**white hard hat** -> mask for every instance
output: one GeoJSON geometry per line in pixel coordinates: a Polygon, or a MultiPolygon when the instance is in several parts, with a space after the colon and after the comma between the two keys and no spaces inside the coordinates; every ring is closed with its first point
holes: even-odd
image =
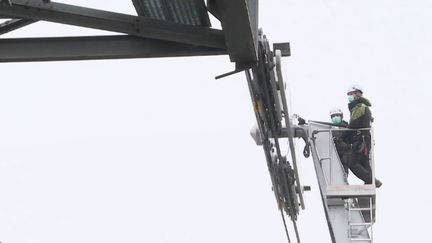
{"type": "Polygon", "coordinates": [[[330,116],[336,115],[340,114],[338,115],[343,115],[343,113],[341,109],[339,108],[332,108],[330,111],[330,116]]]}
{"type": "Polygon", "coordinates": [[[359,92],[363,93],[363,90],[361,86],[354,84],[355,85],[350,85],[347,90],[347,93],[358,91],[361,91],[359,92]]]}

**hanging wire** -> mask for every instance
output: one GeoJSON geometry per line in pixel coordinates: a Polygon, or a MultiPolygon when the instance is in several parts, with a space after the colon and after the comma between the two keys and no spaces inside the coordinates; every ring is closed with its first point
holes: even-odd
{"type": "Polygon", "coordinates": [[[280,209],[281,215],[283,221],[284,227],[288,241],[288,243],[292,243],[291,242],[288,230],[287,231],[287,226],[286,221],[284,216],[283,211],[284,210],[280,209]]]}

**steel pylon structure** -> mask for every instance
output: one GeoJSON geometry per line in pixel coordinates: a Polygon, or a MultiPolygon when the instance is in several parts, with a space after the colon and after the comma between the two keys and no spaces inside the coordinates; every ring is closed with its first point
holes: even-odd
{"type": "MultiPolygon", "coordinates": [[[[311,150],[315,162],[326,213],[333,242],[348,242],[349,236],[332,230],[340,223],[332,224],[330,219],[334,213],[329,208],[329,188],[324,185],[318,151],[325,143],[317,140],[314,131],[309,128],[293,124],[286,92],[286,85],[282,73],[281,57],[290,55],[289,43],[274,43],[272,46],[258,26],[258,0],[181,0],[131,0],[137,15],[131,15],[44,0],[0,0],[0,43],[0,62],[58,61],[166,57],[219,55],[228,55],[231,62],[235,64],[234,70],[216,77],[221,78],[234,73],[245,72],[256,120],[256,128],[252,133],[256,142],[263,148],[277,205],[280,211],[288,241],[291,242],[290,232],[294,231],[296,241],[300,243],[300,234],[296,223],[300,210],[306,208],[302,193],[309,188],[301,184],[293,138],[303,138],[305,145],[302,155],[309,157],[311,150]],[[39,21],[44,21],[113,32],[115,35],[22,38],[2,38],[2,35],[35,23],[39,21]],[[213,15],[221,24],[221,29],[212,29],[209,14],[213,15]],[[286,215],[292,222],[292,230],[288,230],[289,226],[285,219],[286,215]]],[[[360,211],[355,209],[361,200],[350,200],[348,210],[357,216],[360,211]]],[[[339,202],[346,199],[346,195],[339,196],[339,202]]],[[[339,207],[337,214],[343,212],[339,207]]],[[[375,202],[374,197],[371,204],[375,202]]]]}

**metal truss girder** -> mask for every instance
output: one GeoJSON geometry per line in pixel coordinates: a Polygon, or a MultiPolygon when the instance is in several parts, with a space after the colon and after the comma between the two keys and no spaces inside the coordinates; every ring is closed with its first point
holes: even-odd
{"type": "Polygon", "coordinates": [[[243,64],[257,63],[258,57],[258,0],[213,0],[208,2],[212,8],[212,12],[221,20],[221,24],[223,28],[225,36],[225,40],[230,56],[231,61],[243,64]]]}
{"type": "Polygon", "coordinates": [[[0,62],[17,62],[40,61],[82,60],[103,59],[138,58],[165,57],[194,56],[227,54],[226,50],[165,41],[156,40],[124,35],[118,35],[116,36],[71,37],[33,38],[0,39],[0,62]]]}
{"type": "Polygon", "coordinates": [[[53,2],[48,3],[44,3],[39,0],[11,0],[12,4],[11,6],[4,3],[0,3],[0,15],[11,16],[15,18],[22,18],[48,21],[65,24],[111,31],[116,32],[143,37],[157,39],[203,46],[225,49],[224,35],[222,31],[205,27],[193,26],[152,19],[144,17],[130,15],[100,10],[53,2]]]}
{"type": "Polygon", "coordinates": [[[7,33],[12,31],[23,27],[31,24],[37,22],[36,20],[26,19],[13,19],[4,22],[0,24],[0,35],[7,33]]]}

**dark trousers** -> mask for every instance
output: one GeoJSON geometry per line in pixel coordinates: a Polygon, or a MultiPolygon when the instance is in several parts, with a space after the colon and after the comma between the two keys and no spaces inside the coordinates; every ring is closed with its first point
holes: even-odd
{"type": "Polygon", "coordinates": [[[372,182],[372,171],[370,166],[369,159],[368,157],[362,154],[354,154],[352,159],[350,162],[350,170],[360,179],[366,184],[371,184],[372,182]]]}
{"type": "Polygon", "coordinates": [[[352,171],[354,175],[360,179],[366,184],[371,184],[372,182],[372,172],[369,161],[369,156],[352,151],[349,152],[344,154],[343,159],[343,163],[345,171],[348,172],[348,168],[352,171]]]}

